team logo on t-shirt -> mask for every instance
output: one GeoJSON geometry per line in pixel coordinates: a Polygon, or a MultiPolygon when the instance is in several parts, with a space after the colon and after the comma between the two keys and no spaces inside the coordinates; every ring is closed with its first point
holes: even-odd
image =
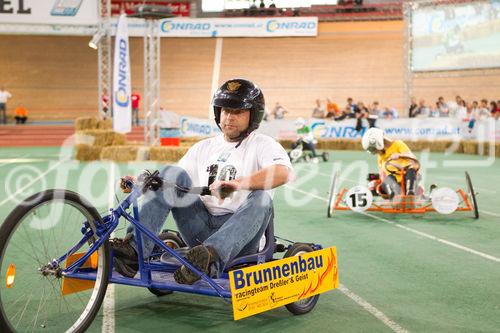
{"type": "Polygon", "coordinates": [[[223,153],[218,157],[217,162],[222,162],[222,163],[227,161],[231,154],[232,153],[223,153]]]}
{"type": "Polygon", "coordinates": [[[227,87],[228,91],[230,92],[234,92],[238,90],[241,85],[239,82],[234,81],[232,82],[228,82],[227,87]]]}
{"type": "Polygon", "coordinates": [[[235,179],[236,177],[237,171],[235,167],[231,165],[226,165],[228,166],[223,167],[219,174],[218,179],[222,181],[230,181],[235,179]]]}

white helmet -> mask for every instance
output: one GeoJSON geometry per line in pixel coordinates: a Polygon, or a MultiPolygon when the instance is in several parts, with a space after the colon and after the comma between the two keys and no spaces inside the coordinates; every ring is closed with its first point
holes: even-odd
{"type": "Polygon", "coordinates": [[[306,120],[304,118],[300,117],[296,119],[295,124],[296,128],[300,129],[301,128],[305,126],[306,124],[306,120]]]}
{"type": "Polygon", "coordinates": [[[382,129],[373,127],[366,131],[362,138],[362,145],[363,149],[373,154],[384,149],[384,133],[382,129]]]}

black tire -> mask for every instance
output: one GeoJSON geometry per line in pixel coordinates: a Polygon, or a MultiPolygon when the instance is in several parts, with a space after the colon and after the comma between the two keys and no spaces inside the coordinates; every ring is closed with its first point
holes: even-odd
{"type": "MultiPolygon", "coordinates": [[[[95,208],[77,193],[65,190],[48,190],[34,195],[19,204],[9,215],[0,228],[0,275],[5,276],[6,265],[15,267],[15,282],[10,288],[4,283],[0,284],[0,332],[32,331],[42,329],[48,332],[84,332],[91,324],[100,308],[106,293],[109,278],[110,258],[108,239],[98,251],[98,260],[94,288],[63,296],[60,287],[63,283],[71,285],[74,280],[66,279],[56,272],[67,263],[63,260],[58,267],[48,272],[46,267],[53,258],[58,258],[68,251],[82,239],[81,229],[86,220],[94,232],[96,223],[102,223],[101,217],[95,208]],[[17,318],[18,312],[13,300],[20,300],[26,296],[27,298],[22,315],[27,318],[17,318]]],[[[95,238],[95,234],[90,238],[76,251],[83,252],[89,249],[95,238]]]]}
{"type": "Polygon", "coordinates": [[[322,154],[322,158],[324,162],[330,161],[329,160],[330,156],[328,152],[323,152],[322,154]]]}
{"type": "Polygon", "coordinates": [[[476,196],[469,173],[466,170],[465,175],[466,181],[468,194],[471,200],[472,200],[473,210],[473,215],[474,219],[478,219],[479,217],[479,211],[476,196]]]}
{"type": "Polygon", "coordinates": [[[337,188],[339,176],[337,171],[333,176],[329,192],[328,198],[327,217],[330,218],[333,216],[334,210],[334,205],[337,195],[337,188]]]}
{"type": "MultiPolygon", "coordinates": [[[[182,248],[180,247],[185,247],[186,245],[182,239],[175,234],[170,232],[162,232],[159,236],[159,237],[165,244],[173,249],[182,248]]],[[[154,288],[148,288],[149,291],[155,295],[159,297],[168,295],[173,293],[173,291],[169,290],[162,290],[154,288]]]]}
{"type": "MultiPolygon", "coordinates": [[[[288,311],[289,311],[295,315],[300,315],[305,314],[311,311],[315,306],[319,299],[319,295],[315,295],[306,299],[285,305],[288,311]]],[[[294,256],[298,256],[304,253],[312,252],[315,250],[311,246],[301,243],[294,243],[287,251],[284,256],[284,258],[294,256]]]]}

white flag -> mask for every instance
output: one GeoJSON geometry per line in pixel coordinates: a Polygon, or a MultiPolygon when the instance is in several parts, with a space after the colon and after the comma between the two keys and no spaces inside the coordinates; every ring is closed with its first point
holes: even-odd
{"type": "Polygon", "coordinates": [[[131,132],[131,78],[130,69],[129,46],[127,23],[126,15],[122,14],[119,18],[115,41],[113,79],[113,130],[117,132],[124,133],[131,132]]]}

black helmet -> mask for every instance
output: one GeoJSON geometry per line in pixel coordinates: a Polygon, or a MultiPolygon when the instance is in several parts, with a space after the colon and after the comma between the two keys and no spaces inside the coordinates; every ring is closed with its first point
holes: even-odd
{"type": "Polygon", "coordinates": [[[248,80],[242,79],[232,79],[227,81],[218,89],[214,95],[212,102],[216,124],[220,127],[221,109],[223,108],[240,109],[246,109],[250,110],[250,120],[248,129],[243,133],[241,133],[242,140],[253,131],[257,129],[264,116],[265,103],[264,96],[260,88],[248,80]]]}

